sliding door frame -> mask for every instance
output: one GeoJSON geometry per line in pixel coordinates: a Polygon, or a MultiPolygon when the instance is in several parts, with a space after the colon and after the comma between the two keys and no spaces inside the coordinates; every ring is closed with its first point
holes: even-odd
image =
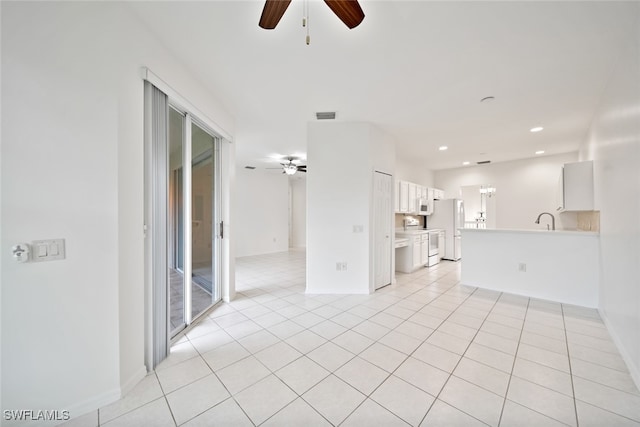
{"type": "MultiPolygon", "coordinates": [[[[183,140],[184,252],[184,310],[186,327],[193,323],[191,293],[192,258],[191,187],[192,123],[198,126],[214,138],[213,156],[214,190],[212,228],[213,271],[212,286],[212,306],[222,300],[229,301],[236,292],[232,282],[235,275],[230,243],[224,240],[228,236],[230,208],[229,203],[234,171],[233,164],[235,151],[232,146],[232,138],[226,131],[210,120],[147,68],[142,68],[143,79],[165,94],[168,100],[167,108],[172,108],[185,115],[183,140]]],[[[167,194],[159,194],[168,191],[168,152],[161,156],[154,150],[152,138],[146,135],[152,125],[151,112],[145,111],[145,239],[145,363],[149,371],[153,371],[162,358],[162,354],[166,357],[171,340],[168,269],[168,248],[169,238],[167,194]],[[157,307],[158,289],[153,284],[164,267],[166,293],[163,298],[164,307],[157,307]],[[158,208],[164,202],[164,221],[160,220],[158,208]],[[166,340],[155,332],[159,325],[166,333],[166,340]],[[160,320],[157,315],[160,310],[166,313],[165,319],[160,320]],[[153,238],[158,232],[164,239],[153,238]],[[164,170],[164,176],[160,176],[160,169],[164,170]]],[[[168,140],[163,143],[168,149],[168,140]]]]}

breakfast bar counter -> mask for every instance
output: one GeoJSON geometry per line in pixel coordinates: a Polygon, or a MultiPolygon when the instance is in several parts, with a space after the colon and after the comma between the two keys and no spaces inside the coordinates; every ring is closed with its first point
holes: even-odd
{"type": "Polygon", "coordinates": [[[461,284],[586,307],[598,307],[599,257],[599,234],[595,232],[565,231],[490,229],[461,229],[463,250],[461,270],[461,284]]]}

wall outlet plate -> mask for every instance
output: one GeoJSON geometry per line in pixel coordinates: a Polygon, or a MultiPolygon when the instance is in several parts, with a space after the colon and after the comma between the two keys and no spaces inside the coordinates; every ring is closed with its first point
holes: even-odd
{"type": "Polygon", "coordinates": [[[31,242],[32,253],[31,256],[31,261],[36,262],[59,260],[62,260],[66,258],[65,239],[50,239],[48,240],[36,240],[31,242]]]}

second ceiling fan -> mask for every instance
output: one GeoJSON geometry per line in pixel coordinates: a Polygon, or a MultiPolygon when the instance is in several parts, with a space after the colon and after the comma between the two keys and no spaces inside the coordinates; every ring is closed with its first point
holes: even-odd
{"type": "MultiPolygon", "coordinates": [[[[357,0],[324,0],[329,7],[348,28],[352,29],[359,25],[363,20],[365,16],[357,0]]],[[[259,23],[260,27],[266,29],[274,29],[277,25],[291,2],[291,0],[266,0],[259,23]]]]}
{"type": "MultiPolygon", "coordinates": [[[[289,163],[280,163],[283,170],[282,174],[292,175],[298,172],[307,172],[307,166],[299,164],[301,160],[297,157],[293,156],[286,156],[281,159],[289,163]]],[[[281,169],[279,168],[266,168],[269,169],[281,169]]]]}

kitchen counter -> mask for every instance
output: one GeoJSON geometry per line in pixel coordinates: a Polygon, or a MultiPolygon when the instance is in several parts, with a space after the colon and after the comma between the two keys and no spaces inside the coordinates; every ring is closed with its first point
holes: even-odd
{"type": "Polygon", "coordinates": [[[598,307],[599,251],[599,234],[595,232],[530,230],[488,229],[461,229],[463,248],[463,256],[461,282],[466,285],[588,307],[598,307]]]}
{"type": "Polygon", "coordinates": [[[441,231],[441,229],[431,228],[427,229],[421,228],[408,229],[406,230],[402,228],[397,228],[395,232],[396,235],[411,235],[427,233],[432,232],[437,232],[441,231]]]}
{"type": "Polygon", "coordinates": [[[465,232],[496,233],[521,233],[544,234],[567,235],[577,235],[594,236],[598,236],[600,233],[591,231],[569,230],[555,230],[533,229],[492,229],[462,228],[465,232]]]}

